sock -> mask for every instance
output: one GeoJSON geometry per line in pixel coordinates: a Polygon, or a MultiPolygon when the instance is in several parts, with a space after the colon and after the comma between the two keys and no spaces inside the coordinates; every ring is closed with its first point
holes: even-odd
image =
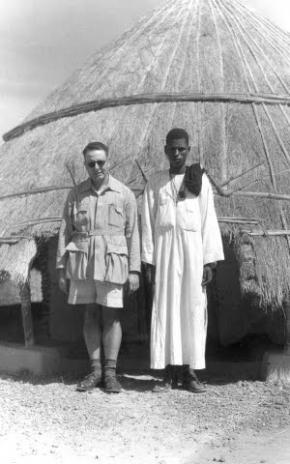
{"type": "Polygon", "coordinates": [[[90,361],[91,367],[91,372],[95,373],[93,374],[101,375],[102,370],[101,366],[101,362],[100,359],[93,359],[90,361]]]}
{"type": "Polygon", "coordinates": [[[105,376],[115,376],[116,374],[116,367],[117,361],[112,359],[106,359],[104,365],[105,376]]]}

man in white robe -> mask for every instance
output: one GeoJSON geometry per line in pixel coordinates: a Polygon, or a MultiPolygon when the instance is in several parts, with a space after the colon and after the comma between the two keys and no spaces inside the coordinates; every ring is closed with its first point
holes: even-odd
{"type": "Polygon", "coordinates": [[[205,369],[205,351],[207,327],[207,309],[206,286],[210,281],[217,261],[224,259],[221,236],[214,205],[212,188],[206,174],[202,172],[199,165],[200,178],[196,177],[198,191],[188,188],[186,161],[190,149],[188,134],[182,129],[173,129],[167,134],[165,152],[171,169],[155,173],[149,180],[144,193],[142,217],[142,261],[146,264],[147,274],[155,287],[153,302],[151,328],[151,368],[156,369],[165,369],[165,375],[162,387],[166,390],[177,386],[177,371],[182,370],[183,387],[194,392],[205,391],[195,375],[194,369],[205,369]]]}

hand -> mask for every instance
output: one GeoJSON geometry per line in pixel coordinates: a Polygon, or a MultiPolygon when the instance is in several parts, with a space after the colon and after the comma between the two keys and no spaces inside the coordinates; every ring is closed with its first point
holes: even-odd
{"type": "Polygon", "coordinates": [[[63,269],[59,269],[58,272],[58,284],[61,291],[66,294],[68,293],[67,280],[65,276],[65,270],[63,269]]]}
{"type": "Polygon", "coordinates": [[[136,272],[130,272],[129,275],[129,279],[128,277],[129,283],[129,292],[131,293],[136,292],[139,288],[140,281],[139,276],[140,275],[136,272]]]}
{"type": "Polygon", "coordinates": [[[205,287],[212,281],[213,277],[213,267],[210,265],[212,264],[208,264],[204,266],[203,273],[202,286],[205,287]]]}

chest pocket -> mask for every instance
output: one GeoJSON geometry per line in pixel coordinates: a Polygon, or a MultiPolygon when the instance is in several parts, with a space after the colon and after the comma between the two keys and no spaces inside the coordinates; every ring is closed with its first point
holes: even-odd
{"type": "Polygon", "coordinates": [[[120,205],[116,204],[109,204],[108,207],[108,224],[113,227],[122,228],[123,228],[124,224],[124,213],[123,209],[120,205]]]}
{"type": "Polygon", "coordinates": [[[201,221],[199,205],[199,201],[197,197],[193,198],[188,198],[183,201],[178,202],[176,216],[177,226],[185,230],[192,231],[201,231],[201,221]]]}
{"type": "Polygon", "coordinates": [[[173,228],[175,225],[175,206],[173,203],[172,199],[168,196],[162,195],[159,199],[158,209],[157,216],[156,220],[157,228],[165,230],[168,229],[173,228]]]}

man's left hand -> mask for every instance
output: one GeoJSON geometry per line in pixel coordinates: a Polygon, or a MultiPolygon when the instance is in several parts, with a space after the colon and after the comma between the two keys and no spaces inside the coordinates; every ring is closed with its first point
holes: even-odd
{"type": "Polygon", "coordinates": [[[130,271],[128,280],[129,286],[129,292],[132,293],[138,290],[139,288],[140,281],[139,276],[139,274],[135,272],[131,272],[130,271]]]}
{"type": "Polygon", "coordinates": [[[205,287],[212,281],[213,277],[213,268],[211,264],[207,264],[206,266],[205,264],[203,271],[203,275],[202,286],[205,287]]]}

